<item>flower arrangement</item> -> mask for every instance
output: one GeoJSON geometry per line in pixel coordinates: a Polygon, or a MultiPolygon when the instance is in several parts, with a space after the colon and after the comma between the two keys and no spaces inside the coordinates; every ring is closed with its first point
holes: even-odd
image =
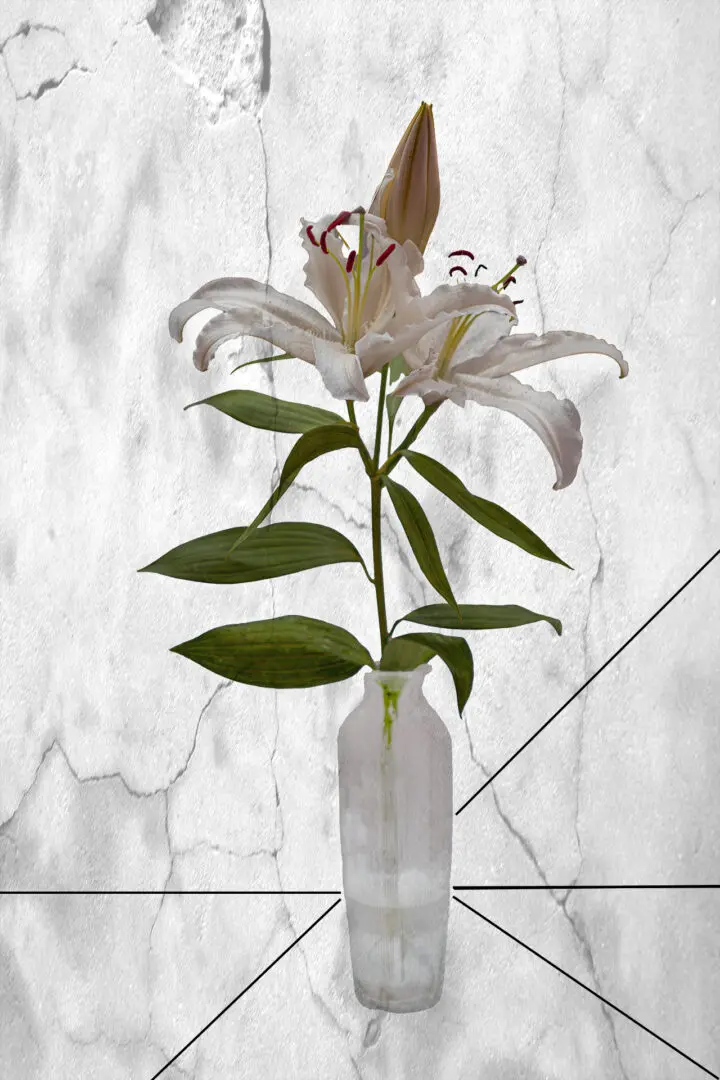
{"type": "MultiPolygon", "coordinates": [[[[450,269],[451,281],[422,296],[416,281],[440,205],[440,188],[432,106],[423,103],[410,123],[367,210],[361,206],[301,222],[300,239],[306,255],[305,284],[329,314],[249,277],[210,280],[172,311],[169,321],[171,337],[180,342],[188,319],[211,308],[217,311],[197,335],[194,365],[204,372],[222,344],[246,336],[263,339],[283,352],[250,363],[298,360],[314,366],[332,398],[345,402],[347,415],[238,388],[192,403],[209,405],[245,425],[299,435],[284,463],[277,488],[249,525],[225,529],[182,544],[141,569],[173,577],[220,584],[252,582],[339,562],[358,562],[376,593],[381,655],[375,661],[364,644],[342,627],[298,614],[215,627],[171,650],[228,679],[268,688],[309,687],[347,679],[365,666],[386,671],[410,671],[438,654],[452,673],[460,714],[472,693],[473,657],[465,638],[436,630],[483,630],[546,621],[560,634],[560,621],[516,605],[493,606],[458,603],[448,579],[429,520],[415,496],[390,475],[402,461],[485,528],[536,557],[567,566],[529,527],[498,505],[472,493],[447,466],[410,447],[446,400],[464,408],[467,401],[508,411],[534,430],[550,454],[556,469],[555,491],[568,486],[576,475],[582,451],[579,414],[572,402],[524,385],[514,373],[559,357],[600,352],[617,361],[622,379],[629,372],[620,350],[603,340],[577,331],[513,334],[520,300],[513,301],[506,291],[527,261],[522,255],[492,285],[467,280],[467,263],[450,269]],[[358,549],[339,532],[321,524],[302,522],[262,524],[306,464],[341,449],[355,449],[369,479],[371,496],[372,575],[358,549]],[[381,498],[386,491],[422,573],[444,601],[410,611],[388,626],[382,559],[381,498]],[[369,401],[368,379],[380,372],[375,439],[372,449],[361,439],[354,404],[369,401]],[[404,397],[420,396],[424,409],[400,444],[392,450],[393,424],[404,397]],[[396,635],[400,621],[435,629],[396,635]],[[387,457],[380,461],[384,417],[388,420],[387,457]]],[[[476,261],[472,251],[457,249],[450,256],[476,261]]]]}

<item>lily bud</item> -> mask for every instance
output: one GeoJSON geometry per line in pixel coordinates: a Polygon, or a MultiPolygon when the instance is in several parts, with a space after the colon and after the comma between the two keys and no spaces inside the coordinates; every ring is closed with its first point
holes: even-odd
{"type": "Polygon", "coordinates": [[[440,195],[439,173],[432,106],[423,101],[399,143],[390,161],[384,178],[375,193],[369,212],[386,220],[388,235],[400,243],[410,239],[424,252],[439,211],[440,195]]]}

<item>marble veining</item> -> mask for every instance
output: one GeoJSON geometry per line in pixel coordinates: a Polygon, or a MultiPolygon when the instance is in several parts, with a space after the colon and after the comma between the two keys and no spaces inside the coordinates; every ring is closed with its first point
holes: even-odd
{"type": "MultiPolygon", "coordinates": [[[[534,528],[575,570],[540,562],[479,529],[405,466],[395,475],[422,501],[463,602],[519,603],[563,620],[561,639],[545,624],[468,636],[475,660],[475,689],[461,720],[449,672],[435,659],[424,692],[451,729],[458,808],[716,550],[720,534],[718,325],[720,108],[717,13],[673,3],[549,0],[433,8],[401,0],[293,5],[274,0],[114,0],[92,7],[9,0],[0,9],[0,620],[0,890],[340,890],[336,729],[362,694],[361,677],[314,690],[274,691],[227,682],[167,651],[175,644],[219,624],[296,612],[340,623],[378,652],[374,596],[359,566],[327,566],[288,578],[223,588],[134,573],[180,541],[251,520],[276,481],[294,437],[241,427],[212,410],[182,410],[189,402],[238,385],[334,409],[315,371],[297,362],[229,369],[264,353],[254,341],[228,347],[203,375],[191,365],[192,332],[181,347],[167,337],[167,312],[208,278],[244,274],[303,297],[299,220],[369,200],[398,138],[421,99],[434,103],[443,199],[420,285],[441,283],[452,247],[469,247],[499,273],[524,252],[520,332],[578,328],[618,344],[631,367],[623,384],[602,357],[570,358],[527,372],[527,383],[572,398],[582,414],[584,456],[574,484],[554,493],[551,463],[533,435],[506,413],[447,404],[424,430],[417,448],[445,462],[475,492],[500,503],[534,528]]],[[[720,567],[716,560],[455,820],[453,883],[544,886],[536,890],[457,895],[713,1072],[720,1072],[720,920],[717,893],[573,891],[574,884],[720,883],[717,625],[720,567]]],[[[164,1074],[170,1080],[251,1077],[466,1080],[690,1080],[702,1071],[464,909],[451,903],[445,990],[435,1009],[406,1017],[364,1010],[353,995],[344,907],[341,903],[164,1074]]],[[[64,1076],[147,1080],[333,903],[334,896],[166,896],[0,895],[0,1077],[41,1080],[64,1076]]],[[[315,520],[342,530],[370,561],[369,490],[353,454],[315,461],[273,512],[271,520],[315,520]]],[[[438,598],[422,577],[387,500],[383,511],[389,618],[438,598]]],[[[418,403],[405,402],[396,417],[396,442],[414,421],[418,403]]],[[[375,404],[357,406],[361,432],[369,440],[375,404]]]]}

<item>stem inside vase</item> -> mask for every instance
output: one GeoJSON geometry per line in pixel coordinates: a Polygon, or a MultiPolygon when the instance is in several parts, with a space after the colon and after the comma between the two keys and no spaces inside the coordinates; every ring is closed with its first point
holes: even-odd
{"type": "Polygon", "coordinates": [[[384,709],[384,728],[386,740],[386,745],[389,749],[392,743],[392,725],[393,721],[397,716],[397,704],[401,689],[392,688],[381,682],[383,691],[384,709]]]}

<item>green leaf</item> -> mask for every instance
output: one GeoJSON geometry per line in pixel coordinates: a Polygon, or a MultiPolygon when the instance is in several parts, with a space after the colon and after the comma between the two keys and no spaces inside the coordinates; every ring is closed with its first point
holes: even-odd
{"type": "Polygon", "coordinates": [[[233,543],[244,531],[244,526],[226,529],[191,540],[172,549],[140,570],[181,579],[217,584],[247,583],[295,573],[323,565],[344,562],[359,562],[370,577],[361,555],[347,538],[332,528],[319,524],[296,522],[283,522],[268,525],[255,531],[243,544],[242,549],[227,558],[233,543]]]}
{"type": "Polygon", "coordinates": [[[218,627],[174,647],[170,650],[225,678],[252,685],[280,689],[310,687],[341,681],[353,675],[364,665],[375,666],[367,649],[347,630],[327,622],[302,616],[290,615],[277,618],[218,627]]]}
{"type": "Polygon", "coordinates": [[[304,433],[318,427],[330,424],[347,423],[341,416],[331,411],[299,403],[282,400],[266,394],[248,390],[230,390],[190,404],[185,409],[202,404],[210,405],[234,419],[253,427],[287,433],[304,433]]]}
{"type": "Polygon", "coordinates": [[[385,400],[386,411],[390,428],[392,429],[397,412],[400,406],[405,399],[402,397],[387,396],[385,400]]]}
{"type": "Polygon", "coordinates": [[[283,353],[283,354],[260,358],[245,362],[232,369],[230,373],[234,373],[234,372],[252,364],[272,362],[273,361],[288,359],[296,359],[292,354],[283,353]]]}
{"type": "Polygon", "coordinates": [[[550,549],[535,533],[511,514],[495,503],[472,494],[458,477],[442,464],[424,454],[405,449],[400,452],[421,476],[445,495],[477,522],[498,536],[513,543],[532,555],[574,569],[550,549]]]}
{"type": "Polygon", "coordinates": [[[388,382],[390,385],[403,375],[409,374],[410,370],[409,366],[405,360],[403,354],[399,354],[392,359],[390,363],[388,382]]]}
{"type": "Polygon", "coordinates": [[[437,654],[445,662],[451,673],[455,685],[458,707],[461,716],[472,689],[474,670],[472,653],[465,639],[461,637],[429,633],[411,633],[395,638],[390,638],[386,644],[380,663],[380,670],[412,670],[437,654]]]}
{"type": "Polygon", "coordinates": [[[337,424],[329,424],[311,430],[302,435],[292,448],[284,464],[278,486],[253,521],[243,531],[232,545],[228,554],[237,548],[240,543],[244,543],[270,512],[290,486],[304,465],[324,454],[343,448],[353,447],[360,450],[363,445],[356,426],[344,422],[337,424]]]}
{"type": "Polygon", "coordinates": [[[434,604],[415,609],[399,619],[393,625],[393,629],[400,621],[406,621],[451,629],[476,630],[484,630],[515,627],[539,621],[546,621],[553,627],[559,636],[563,632],[560,620],[533,612],[523,607],[515,605],[483,605],[461,604],[459,610],[462,616],[461,621],[451,606],[442,604],[434,604]]]}
{"type": "Polygon", "coordinates": [[[456,602],[442,564],[437,546],[431,526],[419,502],[411,492],[398,483],[389,479],[388,475],[382,475],[381,480],[388,491],[395,510],[420,567],[430,584],[451,604],[457,608],[456,602]]]}

